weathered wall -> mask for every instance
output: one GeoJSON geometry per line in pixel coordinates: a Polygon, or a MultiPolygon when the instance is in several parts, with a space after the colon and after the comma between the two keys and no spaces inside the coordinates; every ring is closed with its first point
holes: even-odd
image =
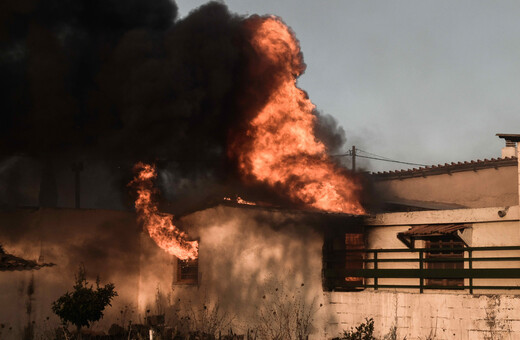
{"type": "Polygon", "coordinates": [[[520,295],[477,295],[430,293],[425,294],[383,291],[378,292],[370,291],[363,292],[334,292],[325,294],[332,316],[326,333],[331,337],[365,321],[365,318],[373,318],[377,336],[382,337],[390,333],[392,327],[397,327],[397,339],[417,340],[422,339],[470,340],[507,339],[517,339],[520,332],[520,295]]]}
{"type": "MultiPolygon", "coordinates": [[[[436,211],[427,211],[381,214],[368,221],[371,225],[368,230],[368,249],[382,249],[397,248],[406,249],[405,245],[396,238],[397,233],[405,231],[415,225],[429,224],[464,223],[471,224],[472,234],[469,240],[473,247],[500,246],[520,246],[520,230],[518,205],[509,209],[504,217],[498,216],[498,211],[504,210],[504,207],[469,209],[463,209],[436,211]]],[[[473,262],[473,268],[520,268],[520,261],[500,261],[486,262],[473,262]]],[[[496,251],[481,251],[473,253],[473,257],[520,257],[520,250],[500,250],[496,251]]],[[[520,279],[474,279],[474,285],[520,285],[520,279]]],[[[378,258],[419,258],[419,252],[411,252],[407,253],[392,253],[380,254],[378,258]]],[[[419,263],[380,263],[378,268],[419,268],[419,263]]],[[[420,279],[380,279],[378,284],[418,284],[420,279]]],[[[501,291],[479,290],[475,293],[486,293],[493,294],[502,293],[501,291]]],[[[417,246],[422,247],[422,241],[418,241],[417,246]]],[[[468,268],[467,261],[464,268],[468,268]]],[[[470,284],[467,279],[465,285],[470,284]]]]}
{"type": "Polygon", "coordinates": [[[121,318],[131,319],[135,322],[143,322],[145,316],[172,310],[179,313],[170,317],[210,315],[219,308],[218,316],[238,333],[257,326],[255,322],[264,317],[274,322],[279,319],[271,313],[273,309],[293,315],[297,311],[307,313],[317,327],[314,331],[319,339],[327,319],[324,315],[321,276],[322,237],[319,228],[323,222],[338,223],[325,214],[307,214],[220,206],[184,217],[179,223],[195,238],[200,239],[200,284],[196,286],[180,285],[175,283],[176,260],[157,247],[146,233],[141,232],[135,221],[135,214],[115,211],[60,209],[21,209],[0,212],[0,239],[7,252],[28,259],[38,259],[41,250],[46,262],[54,262],[57,266],[32,272],[0,272],[0,323],[5,326],[1,331],[1,339],[20,339],[27,322],[34,321],[37,334],[52,330],[59,322],[51,310],[51,303],[68,290],[72,290],[74,275],[80,263],[84,263],[92,283],[98,273],[103,282],[113,282],[119,295],[108,309],[102,322],[96,324],[94,329],[106,330],[111,322],[121,322],[121,318]],[[27,289],[32,276],[36,293],[31,297],[32,309],[30,316],[26,314],[27,289]]]}
{"type": "Polygon", "coordinates": [[[242,333],[255,327],[257,322],[264,316],[285,305],[288,309],[301,307],[312,310],[312,318],[324,323],[322,286],[321,278],[322,236],[313,226],[313,218],[306,214],[290,213],[250,208],[239,208],[221,206],[195,213],[182,219],[183,226],[189,231],[190,236],[200,239],[199,270],[199,286],[180,285],[173,282],[176,262],[172,257],[159,250],[153,243],[143,244],[142,273],[149,273],[142,276],[139,300],[141,313],[160,311],[156,304],[156,290],[149,287],[160,287],[164,294],[172,294],[167,302],[173,306],[180,313],[204,312],[203,305],[213,310],[217,303],[221,315],[233,320],[230,325],[237,332],[242,333]]]}
{"type": "MultiPolygon", "coordinates": [[[[417,339],[516,339],[520,330],[520,291],[486,290],[475,290],[474,295],[467,291],[452,291],[428,290],[419,295],[418,289],[380,289],[357,292],[333,292],[325,294],[331,318],[326,332],[328,336],[334,336],[365,321],[365,318],[374,318],[376,331],[380,337],[388,334],[392,327],[396,327],[398,338],[417,339]]],[[[468,223],[472,224],[472,247],[520,245],[519,207],[515,206],[508,209],[502,218],[498,213],[505,207],[379,214],[368,220],[368,247],[373,249],[406,248],[396,237],[397,233],[404,231],[415,225],[427,224],[468,223]]],[[[473,268],[520,268],[520,261],[476,262],[473,268]]],[[[474,279],[474,285],[520,285],[520,280],[512,279],[474,279]]],[[[473,257],[484,257],[503,256],[520,257],[520,251],[494,251],[488,252],[474,253],[473,257]]],[[[419,284],[419,279],[380,279],[378,284],[419,284]]],[[[418,263],[381,263],[378,268],[418,268],[418,263]]],[[[418,253],[391,253],[379,255],[379,258],[418,258],[418,253]]]]}
{"type": "MultiPolygon", "coordinates": [[[[321,280],[322,238],[321,229],[342,220],[331,221],[327,214],[310,214],[219,206],[184,217],[178,222],[195,238],[200,239],[200,283],[195,286],[175,284],[176,260],[158,248],[136,224],[134,214],[114,211],[58,209],[18,210],[0,213],[0,239],[8,252],[29,259],[39,258],[41,244],[46,262],[55,262],[57,266],[34,272],[0,272],[0,320],[5,326],[1,331],[1,339],[18,339],[29,318],[26,313],[27,287],[34,274],[35,289],[31,319],[40,331],[49,330],[58,322],[50,309],[51,302],[73,286],[73,274],[81,261],[91,275],[100,274],[103,282],[114,282],[119,293],[103,322],[96,327],[106,329],[109,322],[120,321],[124,310],[135,313],[123,317],[143,322],[143,316],[170,311],[169,319],[188,316],[199,318],[217,315],[238,333],[254,327],[275,307],[278,311],[306,309],[313,322],[313,339],[330,338],[370,317],[376,319],[376,329],[382,336],[395,324],[400,338],[417,339],[436,334],[437,339],[482,339],[502,335],[504,339],[514,339],[514,332],[520,332],[519,297],[511,295],[471,295],[467,293],[434,291],[420,294],[416,291],[368,291],[345,293],[323,293],[321,280]]],[[[509,209],[503,218],[496,213],[503,208],[466,209],[376,215],[371,221],[369,246],[373,248],[404,247],[394,235],[415,224],[440,223],[473,223],[473,246],[520,244],[519,211],[517,206],[509,209]]]]}
{"type": "MultiPolygon", "coordinates": [[[[513,333],[520,330],[520,318],[517,311],[520,306],[520,297],[504,291],[476,291],[473,296],[467,291],[428,291],[420,295],[417,290],[368,290],[360,292],[323,292],[321,284],[321,256],[322,238],[308,222],[308,216],[240,208],[218,207],[196,213],[183,219],[184,226],[190,228],[190,235],[200,238],[200,283],[197,287],[173,284],[176,260],[160,252],[151,242],[143,252],[152,259],[153,266],[142,267],[142,273],[148,272],[147,278],[153,278],[140,287],[141,310],[159,311],[164,305],[157,307],[156,291],[149,287],[166,287],[165,293],[171,294],[167,302],[183,316],[188,308],[200,316],[204,306],[213,306],[218,301],[221,312],[234,317],[232,328],[242,332],[259,320],[265,307],[273,305],[273,301],[264,301],[264,296],[287,300],[286,291],[292,296],[299,294],[305,297],[308,307],[314,301],[312,318],[314,329],[312,339],[329,339],[371,317],[375,318],[378,335],[383,337],[395,324],[399,338],[424,339],[433,334],[438,339],[501,339],[513,339],[513,333]],[[276,288],[283,289],[285,293],[276,295],[276,288]],[[480,293],[492,293],[501,295],[477,295],[480,293]]],[[[469,209],[448,211],[383,214],[372,218],[368,241],[370,248],[405,248],[396,237],[397,232],[403,231],[416,224],[435,223],[473,223],[473,246],[520,244],[517,207],[512,207],[503,218],[496,213],[503,208],[469,209]]],[[[380,280],[380,283],[418,284],[418,280],[380,280]]],[[[494,266],[520,266],[518,262],[504,263],[494,263],[494,266]]],[[[475,284],[498,284],[487,280],[475,280],[475,284]]],[[[400,267],[418,265],[402,263],[400,267]]],[[[512,253],[503,255],[519,256],[512,253]]]]}
{"type": "Polygon", "coordinates": [[[430,175],[426,177],[418,177],[376,181],[374,185],[376,190],[381,193],[386,200],[410,200],[447,203],[473,208],[500,206],[513,206],[518,205],[518,175],[516,166],[503,167],[484,169],[473,171],[455,172],[450,174],[430,175]]]}
{"type": "Polygon", "coordinates": [[[102,283],[113,282],[119,295],[113,302],[113,307],[108,307],[104,321],[99,323],[94,327],[107,328],[106,324],[120,319],[125,306],[136,306],[137,286],[139,271],[139,230],[135,221],[135,214],[115,211],[59,209],[19,209],[0,213],[0,241],[8,253],[27,259],[37,260],[42,252],[45,262],[56,263],[55,267],[46,267],[36,271],[12,272],[0,272],[0,324],[5,325],[1,330],[0,339],[21,339],[23,330],[29,320],[34,321],[37,333],[49,331],[60,322],[52,312],[50,304],[67,291],[71,291],[79,264],[83,263],[87,272],[87,278],[91,283],[95,282],[96,275],[100,275],[102,283]],[[32,298],[32,310],[29,317],[25,308],[29,298],[27,291],[31,278],[34,278],[34,294],[32,298]]]}

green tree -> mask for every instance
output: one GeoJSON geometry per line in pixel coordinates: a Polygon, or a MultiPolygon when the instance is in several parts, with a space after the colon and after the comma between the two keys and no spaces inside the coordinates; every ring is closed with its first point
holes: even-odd
{"type": "Polygon", "coordinates": [[[107,305],[111,307],[111,302],[114,297],[118,295],[116,291],[113,283],[107,283],[104,287],[100,287],[100,282],[99,275],[96,281],[96,290],[93,285],[88,283],[86,279],[86,274],[84,266],[80,265],[78,272],[75,278],[74,290],[71,292],[67,292],[55,301],[53,302],[52,307],[53,312],[58,315],[64,324],[69,322],[76,326],[78,335],[82,326],[90,327],[90,323],[100,320],[103,316],[103,312],[107,305]]]}

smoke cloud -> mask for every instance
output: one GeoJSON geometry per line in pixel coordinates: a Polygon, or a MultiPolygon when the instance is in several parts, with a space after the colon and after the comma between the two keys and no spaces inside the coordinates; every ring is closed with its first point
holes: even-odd
{"type": "MultiPolygon", "coordinates": [[[[223,3],[211,2],[202,6],[183,19],[177,19],[177,5],[169,0],[133,0],[129,1],[107,0],[24,0],[0,2],[0,109],[3,113],[0,124],[0,156],[5,158],[14,154],[65,159],[82,157],[100,160],[120,160],[129,165],[136,161],[158,162],[158,167],[170,171],[181,189],[188,187],[186,179],[196,188],[211,183],[237,182],[236,165],[227,151],[230,140],[239,140],[246,124],[269,97],[269,90],[277,83],[276,70],[262,60],[250,46],[243,17],[231,13],[223,3]]],[[[330,116],[317,113],[316,135],[334,152],[345,142],[344,132],[330,116]]]]}

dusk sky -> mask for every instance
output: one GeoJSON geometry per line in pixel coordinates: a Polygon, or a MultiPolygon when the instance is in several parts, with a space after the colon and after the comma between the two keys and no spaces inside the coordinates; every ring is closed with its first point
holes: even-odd
{"type": "MultiPolygon", "coordinates": [[[[319,110],[335,117],[345,130],[347,137],[346,150],[354,144],[362,150],[395,160],[424,164],[432,164],[498,157],[504,142],[494,135],[500,133],[520,133],[520,97],[517,93],[520,85],[520,1],[332,1],[226,0],[225,2],[231,11],[242,15],[269,14],[280,16],[294,31],[300,42],[307,68],[305,73],[299,80],[299,86],[306,91],[319,110]]],[[[374,171],[408,168],[408,165],[373,160],[368,163],[358,159],[367,169],[374,171]]],[[[176,0],[181,18],[206,1],[176,0]]]]}

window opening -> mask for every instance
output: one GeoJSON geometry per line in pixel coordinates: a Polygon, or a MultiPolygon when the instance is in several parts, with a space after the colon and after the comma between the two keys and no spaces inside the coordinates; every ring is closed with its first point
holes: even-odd
{"type": "MultiPolygon", "coordinates": [[[[440,249],[438,250],[425,253],[427,259],[433,259],[437,261],[429,261],[425,264],[427,269],[464,269],[464,252],[461,250],[454,251],[453,248],[463,248],[464,244],[461,240],[450,235],[443,235],[445,236],[432,237],[424,241],[427,249],[440,249]],[[442,259],[449,259],[452,261],[442,261],[442,259]],[[459,261],[455,261],[451,259],[462,259],[459,261]]],[[[464,278],[429,278],[425,280],[427,285],[438,286],[460,286],[462,290],[464,284],[464,278]]]]}

